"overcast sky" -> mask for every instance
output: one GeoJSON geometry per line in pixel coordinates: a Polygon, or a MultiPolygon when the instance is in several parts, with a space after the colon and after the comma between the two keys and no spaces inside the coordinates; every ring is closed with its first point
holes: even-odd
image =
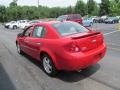
{"type": "MultiPolygon", "coordinates": [[[[77,0],[39,0],[39,3],[41,5],[50,7],[54,7],[58,6],[62,7],[71,6],[69,5],[74,6],[76,4],[77,0]]],[[[26,5],[33,5],[37,6],[38,4],[37,5],[38,1],[38,0],[18,0],[18,5],[23,5],[21,6],[26,5]]],[[[0,4],[8,6],[10,2],[14,1],[12,0],[0,0],[0,4]]],[[[101,0],[94,0],[97,1],[99,4],[101,0]]],[[[86,2],[88,0],[82,0],[86,2]]]]}

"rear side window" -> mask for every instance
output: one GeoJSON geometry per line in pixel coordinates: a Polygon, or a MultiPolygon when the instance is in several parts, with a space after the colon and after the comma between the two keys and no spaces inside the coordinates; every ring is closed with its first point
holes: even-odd
{"type": "Polygon", "coordinates": [[[62,22],[60,23],[56,23],[52,25],[56,30],[59,34],[60,33],[61,36],[63,36],[75,34],[79,33],[88,32],[88,30],[86,28],[79,24],[74,22],[62,22]]]}
{"type": "Polygon", "coordinates": [[[33,37],[39,38],[43,38],[45,35],[45,28],[41,26],[36,26],[33,32],[33,37]]]}

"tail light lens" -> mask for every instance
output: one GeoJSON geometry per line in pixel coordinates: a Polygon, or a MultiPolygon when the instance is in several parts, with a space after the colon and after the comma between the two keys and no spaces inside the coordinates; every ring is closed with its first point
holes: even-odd
{"type": "Polygon", "coordinates": [[[66,45],[65,44],[65,48],[68,52],[75,53],[80,52],[81,51],[79,47],[76,43],[72,42],[70,43],[66,45]]]}

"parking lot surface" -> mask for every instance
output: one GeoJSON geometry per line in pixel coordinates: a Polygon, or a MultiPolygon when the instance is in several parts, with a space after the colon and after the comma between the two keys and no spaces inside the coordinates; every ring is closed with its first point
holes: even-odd
{"type": "Polygon", "coordinates": [[[104,36],[107,46],[107,52],[105,57],[97,64],[93,66],[86,70],[82,70],[81,72],[60,72],[55,78],[47,76],[43,71],[40,63],[35,61],[35,60],[26,55],[19,55],[16,50],[15,40],[17,34],[23,31],[24,30],[16,29],[18,30],[6,29],[1,25],[0,26],[0,90],[120,90],[120,31],[116,29],[116,24],[95,24],[91,27],[95,30],[100,31],[104,34],[104,36]]]}

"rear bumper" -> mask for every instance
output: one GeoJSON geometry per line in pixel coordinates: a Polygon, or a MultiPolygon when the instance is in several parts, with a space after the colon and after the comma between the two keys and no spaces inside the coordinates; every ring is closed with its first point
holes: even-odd
{"type": "Polygon", "coordinates": [[[60,67],[58,67],[58,70],[73,71],[75,71],[86,68],[94,64],[95,64],[104,57],[106,50],[106,45],[104,44],[99,47],[95,49],[88,52],[82,53],[70,54],[72,55],[68,54],[64,54],[66,53],[62,54],[65,56],[63,57],[59,57],[59,59],[58,63],[60,67]]]}

